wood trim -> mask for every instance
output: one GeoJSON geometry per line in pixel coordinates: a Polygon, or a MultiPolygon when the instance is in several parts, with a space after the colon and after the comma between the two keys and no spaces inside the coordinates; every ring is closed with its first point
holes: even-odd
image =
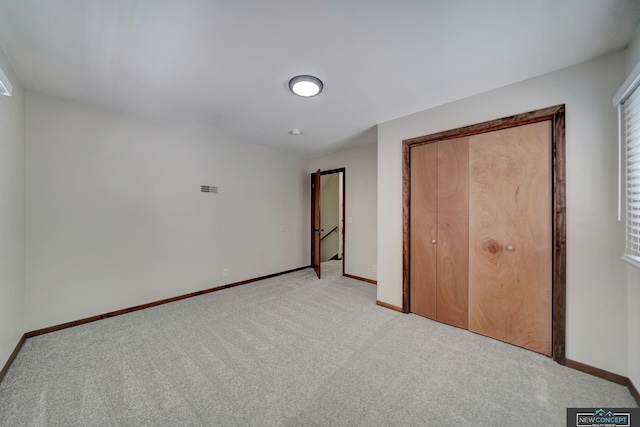
{"type": "Polygon", "coordinates": [[[569,359],[565,359],[566,363],[565,365],[570,368],[595,376],[621,385],[626,386],[629,380],[626,377],[598,368],[579,362],[569,359]]]}
{"type": "Polygon", "coordinates": [[[338,173],[342,172],[344,173],[346,168],[342,167],[344,168],[339,168],[323,171],[321,169],[321,175],[326,175],[338,173]]]}
{"type": "Polygon", "coordinates": [[[29,338],[40,335],[96,321],[156,306],[173,302],[192,297],[222,290],[274,277],[310,268],[312,266],[305,266],[281,272],[267,275],[207,289],[169,298],[106,313],[82,319],[32,331],[25,333],[25,337],[29,338]]]}
{"type": "Polygon", "coordinates": [[[627,386],[631,394],[634,398],[635,399],[637,404],[640,406],[640,394],[638,390],[632,382],[631,379],[628,379],[627,384],[627,386]]]}
{"type": "Polygon", "coordinates": [[[403,302],[402,311],[407,314],[410,309],[410,241],[411,147],[451,139],[474,135],[547,120],[552,120],[553,196],[553,266],[552,337],[553,342],[552,357],[558,363],[565,364],[566,325],[566,176],[565,168],[566,160],[565,104],[551,107],[472,125],[405,140],[403,142],[403,302]]]}
{"type": "Polygon", "coordinates": [[[375,280],[365,278],[353,275],[347,274],[343,274],[343,276],[353,279],[361,281],[370,283],[376,285],[377,285],[377,281],[375,280]]]}
{"type": "Polygon", "coordinates": [[[566,174],[565,170],[566,158],[565,111],[564,105],[560,105],[553,115],[552,120],[552,137],[553,187],[553,267],[552,348],[552,356],[555,361],[561,364],[565,362],[566,317],[566,194],[565,190],[566,184],[566,174]]]}
{"type": "MultiPolygon", "coordinates": [[[[346,256],[345,250],[346,248],[346,185],[346,169],[347,168],[343,167],[324,171],[321,170],[321,176],[326,175],[338,173],[343,173],[342,186],[343,186],[342,191],[343,195],[342,212],[343,223],[341,232],[342,232],[342,261],[343,259],[342,268],[342,275],[345,275],[345,264],[344,260],[346,256]]],[[[314,228],[313,221],[311,225],[312,238],[313,240],[313,232],[314,228]]],[[[311,173],[311,182],[313,182],[313,177],[314,173],[311,173]]],[[[310,262],[313,266],[313,257],[310,262]]],[[[313,200],[311,209],[313,210],[313,200]]],[[[313,199],[313,192],[312,197],[313,199]]]]}
{"type": "Polygon", "coordinates": [[[630,393],[634,398],[638,405],[640,405],[640,394],[638,390],[630,379],[621,375],[608,371],[589,365],[569,359],[565,359],[565,366],[589,374],[627,387],[630,393]]]}
{"type": "Polygon", "coordinates": [[[403,141],[405,145],[415,146],[443,140],[451,139],[480,134],[522,125],[548,120],[552,120],[557,113],[561,108],[564,116],[564,105],[559,105],[542,109],[493,120],[477,124],[409,139],[403,141]]]}
{"type": "Polygon", "coordinates": [[[411,150],[412,144],[405,141],[403,145],[403,235],[403,289],[402,312],[409,313],[410,309],[410,251],[411,243],[410,238],[411,232],[410,215],[411,203],[410,205],[411,193],[411,150]]]}
{"type": "Polygon", "coordinates": [[[376,303],[376,305],[389,309],[402,313],[403,313],[403,309],[400,307],[387,303],[377,300],[376,303]]]}
{"type": "Polygon", "coordinates": [[[14,350],[11,354],[1,370],[0,371],[0,383],[4,377],[12,364],[23,345],[26,339],[26,334],[23,334],[21,337],[14,350]]]}
{"type": "MultiPolygon", "coordinates": [[[[342,173],[342,197],[343,195],[342,204],[342,217],[343,219],[342,230],[339,229],[339,232],[342,232],[342,275],[345,275],[345,262],[344,260],[346,256],[345,252],[346,246],[346,194],[346,167],[341,168],[333,169],[325,171],[321,171],[321,175],[326,175],[338,173],[342,173]]],[[[340,224],[337,225],[340,227],[340,224]]]]}
{"type": "Polygon", "coordinates": [[[316,274],[319,280],[321,277],[321,241],[320,243],[321,221],[321,171],[319,168],[317,171],[311,174],[311,229],[310,227],[311,236],[310,240],[311,246],[311,259],[310,263],[316,274]]]}

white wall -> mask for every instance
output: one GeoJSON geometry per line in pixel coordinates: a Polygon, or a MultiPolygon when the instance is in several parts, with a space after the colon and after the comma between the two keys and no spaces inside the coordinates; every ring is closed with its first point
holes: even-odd
{"type": "Polygon", "coordinates": [[[344,256],[345,268],[345,273],[377,281],[377,273],[373,272],[373,265],[376,264],[377,244],[376,224],[377,220],[377,175],[376,166],[377,150],[375,144],[354,148],[311,159],[309,173],[316,171],[317,169],[328,170],[345,167],[345,192],[344,196],[345,208],[345,252],[344,256]]]}
{"type": "Polygon", "coordinates": [[[24,217],[25,213],[24,198],[24,175],[25,171],[24,138],[24,92],[1,48],[0,49],[0,67],[13,85],[13,97],[0,96],[0,369],[2,368],[19,341],[24,331],[24,217]]]}
{"type": "MultiPolygon", "coordinates": [[[[629,363],[628,372],[628,376],[631,380],[637,389],[640,389],[640,286],[640,269],[629,264],[626,264],[627,282],[628,337],[628,359],[629,363]]],[[[636,28],[635,37],[627,49],[626,56],[626,69],[628,75],[640,60],[640,25],[636,28]]]]}
{"type": "Polygon", "coordinates": [[[623,52],[619,52],[599,59],[391,121],[378,126],[378,299],[391,304],[402,305],[402,140],[560,104],[566,104],[567,166],[567,329],[566,354],[568,358],[620,374],[627,375],[627,303],[626,274],[619,257],[623,246],[623,227],[617,220],[617,118],[611,99],[625,78],[625,60],[623,52]],[[596,337],[605,337],[616,349],[598,344],[596,337]]]}
{"type": "Polygon", "coordinates": [[[26,91],[26,230],[26,330],[32,330],[207,288],[309,265],[309,187],[308,160],[269,149],[193,133],[46,95],[26,91]],[[220,186],[218,195],[200,193],[200,185],[220,186]],[[223,268],[229,268],[229,277],[222,277],[223,268]]]}

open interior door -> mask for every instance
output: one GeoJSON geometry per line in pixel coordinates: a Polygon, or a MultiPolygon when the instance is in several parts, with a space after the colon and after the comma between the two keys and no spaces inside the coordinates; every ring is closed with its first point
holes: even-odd
{"type": "Polygon", "coordinates": [[[312,175],[312,191],[311,198],[312,202],[311,211],[311,251],[312,265],[318,277],[321,278],[321,263],[320,259],[321,255],[320,245],[322,228],[321,227],[321,213],[320,206],[321,184],[321,170],[319,169],[314,173],[312,175]]]}

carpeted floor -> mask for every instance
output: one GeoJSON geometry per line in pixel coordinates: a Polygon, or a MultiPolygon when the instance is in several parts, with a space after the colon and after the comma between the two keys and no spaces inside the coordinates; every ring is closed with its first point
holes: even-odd
{"type": "Polygon", "coordinates": [[[342,260],[330,260],[321,263],[321,277],[324,279],[334,279],[339,278],[342,274],[342,260]]]}
{"type": "Polygon", "coordinates": [[[28,339],[0,386],[0,426],[369,426],[408,425],[417,426],[564,426],[566,407],[637,407],[627,388],[560,366],[544,356],[416,316],[401,314],[375,305],[376,286],[342,277],[338,268],[328,263],[319,281],[310,269],[28,339]]]}

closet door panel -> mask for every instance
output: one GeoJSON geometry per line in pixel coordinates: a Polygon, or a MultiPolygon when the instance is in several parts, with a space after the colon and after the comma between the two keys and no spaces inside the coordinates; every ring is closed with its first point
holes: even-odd
{"type": "Polygon", "coordinates": [[[505,319],[510,305],[510,287],[508,278],[514,276],[517,269],[516,261],[506,253],[506,243],[509,237],[503,224],[506,218],[505,211],[508,205],[505,194],[507,186],[506,180],[507,160],[507,134],[501,130],[472,136],[469,141],[469,213],[470,217],[469,228],[469,330],[504,341],[506,337],[505,319]]]}
{"type": "Polygon", "coordinates": [[[468,233],[469,229],[468,182],[468,137],[438,142],[438,164],[437,173],[438,191],[437,268],[437,320],[441,322],[466,329],[468,325],[468,254],[469,246],[468,233]]]}
{"type": "Polygon", "coordinates": [[[437,144],[427,144],[411,148],[411,190],[410,223],[410,311],[432,319],[436,319],[436,244],[432,243],[436,238],[437,216],[437,144]]]}
{"type": "Polygon", "coordinates": [[[519,269],[512,285],[512,302],[507,313],[506,334],[506,341],[551,356],[552,344],[552,195],[551,121],[538,123],[507,129],[508,137],[507,164],[507,194],[513,196],[508,198],[509,206],[508,244],[514,247],[509,253],[514,259],[519,269]]]}
{"type": "Polygon", "coordinates": [[[545,354],[551,355],[552,238],[551,171],[551,129],[548,121],[472,136],[470,140],[470,230],[469,329],[473,331],[545,354]]]}

